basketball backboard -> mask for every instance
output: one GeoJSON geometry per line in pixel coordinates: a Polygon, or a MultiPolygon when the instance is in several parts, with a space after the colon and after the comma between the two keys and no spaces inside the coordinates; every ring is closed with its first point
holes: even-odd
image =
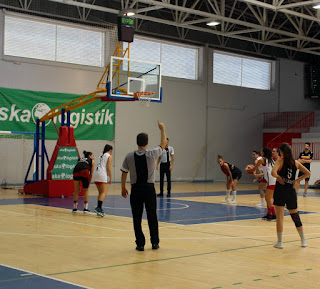
{"type": "Polygon", "coordinates": [[[161,81],[161,64],[131,59],[112,56],[110,61],[109,80],[110,80],[107,85],[108,94],[108,98],[123,99],[134,99],[134,94],[138,92],[149,92],[153,94],[148,96],[154,102],[162,102],[161,81]]]}

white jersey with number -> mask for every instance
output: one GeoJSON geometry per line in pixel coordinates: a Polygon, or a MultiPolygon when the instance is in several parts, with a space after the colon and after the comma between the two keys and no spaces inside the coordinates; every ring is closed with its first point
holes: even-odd
{"type": "Polygon", "coordinates": [[[98,182],[109,183],[109,177],[107,171],[107,163],[110,156],[109,152],[104,154],[99,156],[99,160],[97,164],[93,174],[93,178],[94,182],[98,182]]]}
{"type": "Polygon", "coordinates": [[[269,161],[265,158],[264,157],[265,163],[265,165],[261,165],[261,169],[263,174],[264,174],[264,178],[267,182],[268,187],[269,186],[277,184],[276,183],[276,178],[274,178],[271,174],[272,168],[273,170],[273,164],[275,163],[269,163],[269,161]]]}

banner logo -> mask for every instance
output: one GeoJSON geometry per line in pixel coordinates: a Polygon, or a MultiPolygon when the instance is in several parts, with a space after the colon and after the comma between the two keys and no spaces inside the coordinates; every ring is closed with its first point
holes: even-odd
{"type": "MultiPolygon", "coordinates": [[[[37,103],[32,109],[32,118],[35,124],[38,117],[40,119],[45,115],[51,110],[49,106],[47,104],[43,103],[37,103]]],[[[46,122],[46,126],[51,123],[51,119],[46,122]]]]}

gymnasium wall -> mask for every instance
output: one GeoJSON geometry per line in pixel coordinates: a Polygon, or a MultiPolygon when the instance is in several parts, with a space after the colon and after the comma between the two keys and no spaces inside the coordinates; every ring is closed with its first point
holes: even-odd
{"type": "MultiPolygon", "coordinates": [[[[114,146],[114,181],[120,181],[120,168],[125,155],[136,148],[135,141],[136,135],[142,131],[150,134],[150,148],[159,144],[160,136],[156,121],[159,119],[165,123],[170,143],[174,148],[176,160],[173,172],[173,180],[225,180],[216,162],[216,155],[221,154],[229,161],[243,169],[247,163],[252,163],[251,151],[262,147],[262,128],[263,112],[278,111],[279,105],[282,110],[307,110],[312,109],[312,104],[303,97],[303,81],[295,82],[293,89],[291,74],[293,66],[299,74],[303,77],[303,64],[287,60],[281,60],[275,63],[274,72],[278,70],[280,62],[280,74],[282,83],[279,90],[278,83],[279,78],[275,79],[272,90],[266,91],[212,84],[212,50],[205,48],[204,52],[203,65],[201,72],[202,80],[195,81],[163,77],[163,104],[152,103],[148,108],[142,107],[138,102],[132,103],[116,103],[116,123],[115,142],[108,142],[114,146]]],[[[4,60],[0,55],[0,86],[10,88],[54,92],[83,94],[93,91],[102,74],[103,70],[67,65],[56,65],[23,61],[17,63],[9,60],[4,60]]],[[[105,141],[78,141],[78,147],[80,152],[85,149],[93,151],[97,157],[106,143],[105,141]]],[[[47,147],[49,155],[52,153],[55,143],[48,140],[47,147]]],[[[13,157],[12,162],[18,166],[19,162],[19,154],[13,157]]],[[[16,177],[12,175],[12,182],[17,183],[16,177]]],[[[244,181],[252,181],[248,177],[244,176],[244,181]]]]}

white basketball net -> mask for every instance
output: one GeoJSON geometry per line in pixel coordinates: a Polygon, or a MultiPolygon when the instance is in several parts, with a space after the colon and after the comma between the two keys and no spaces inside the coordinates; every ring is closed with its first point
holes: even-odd
{"type": "Polygon", "coordinates": [[[134,98],[138,100],[140,104],[144,107],[149,107],[151,102],[152,96],[155,93],[153,92],[137,92],[135,93],[134,94],[134,98]]]}

